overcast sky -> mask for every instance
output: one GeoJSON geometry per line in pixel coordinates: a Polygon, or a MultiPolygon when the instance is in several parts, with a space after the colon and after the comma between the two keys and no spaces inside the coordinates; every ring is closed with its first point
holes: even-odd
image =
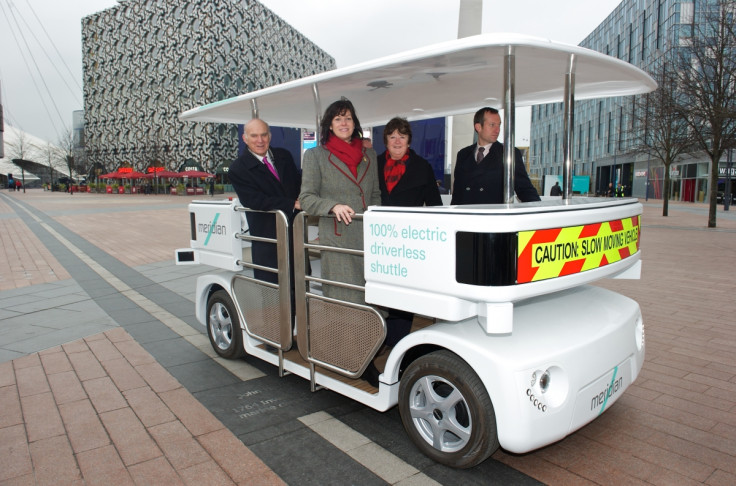
{"type": "MultiPolygon", "coordinates": [[[[25,131],[51,142],[56,142],[65,131],[71,129],[72,111],[82,109],[81,18],[116,5],[116,0],[0,0],[0,78],[5,121],[25,131]],[[16,24],[22,27],[23,35],[19,34],[16,24]]],[[[335,58],[338,68],[410,49],[457,38],[459,0],[260,0],[269,8],[335,58]]],[[[518,32],[578,45],[622,0],[483,0],[482,32],[518,32]]],[[[521,145],[525,134],[517,132],[517,144],[521,145]]]]}

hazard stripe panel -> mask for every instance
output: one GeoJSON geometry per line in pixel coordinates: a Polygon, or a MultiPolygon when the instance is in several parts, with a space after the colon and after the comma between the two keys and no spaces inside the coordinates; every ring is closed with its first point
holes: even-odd
{"type": "Polygon", "coordinates": [[[578,226],[518,232],[517,284],[528,283],[578,273],[597,268],[629,258],[639,251],[640,231],[640,216],[578,226]]]}

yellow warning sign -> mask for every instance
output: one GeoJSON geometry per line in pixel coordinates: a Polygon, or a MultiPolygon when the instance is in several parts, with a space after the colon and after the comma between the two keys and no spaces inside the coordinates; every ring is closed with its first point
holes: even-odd
{"type": "Polygon", "coordinates": [[[518,243],[517,283],[525,283],[578,273],[610,264],[627,258],[639,251],[640,217],[635,217],[578,226],[519,232],[518,243]]]}

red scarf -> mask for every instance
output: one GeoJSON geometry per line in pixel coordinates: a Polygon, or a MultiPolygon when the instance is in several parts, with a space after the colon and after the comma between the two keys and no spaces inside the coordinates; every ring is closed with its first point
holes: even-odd
{"type": "Polygon", "coordinates": [[[358,137],[353,138],[350,143],[348,143],[340,139],[331,133],[327,141],[323,146],[334,155],[348,167],[355,178],[357,178],[357,170],[358,164],[363,160],[363,151],[362,140],[358,137]]]}
{"type": "Polygon", "coordinates": [[[384,176],[387,189],[389,193],[390,193],[406,171],[406,166],[405,162],[409,159],[409,154],[407,153],[399,160],[395,160],[390,156],[388,150],[386,153],[386,163],[384,169],[384,176]]]}

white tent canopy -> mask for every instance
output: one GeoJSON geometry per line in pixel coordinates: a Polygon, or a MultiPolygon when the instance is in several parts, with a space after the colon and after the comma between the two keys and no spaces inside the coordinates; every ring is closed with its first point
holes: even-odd
{"type": "Polygon", "coordinates": [[[20,180],[25,178],[25,181],[32,181],[37,180],[40,178],[32,173],[28,171],[22,171],[22,169],[12,162],[6,159],[0,159],[0,174],[7,176],[7,174],[13,174],[13,177],[20,180]]]}
{"type": "MultiPolygon", "coordinates": [[[[49,143],[40,138],[30,134],[10,125],[6,122],[4,128],[4,158],[0,158],[0,174],[7,176],[8,173],[12,173],[14,178],[20,178],[23,170],[11,160],[14,158],[12,146],[17,144],[20,137],[24,137],[24,159],[48,166],[48,162],[44,160],[42,154],[48,147],[49,143]]],[[[69,176],[69,170],[67,166],[57,161],[53,166],[54,171],[69,176]]],[[[25,170],[24,177],[26,181],[32,181],[40,178],[38,175],[25,170]]],[[[48,176],[48,168],[45,173],[41,173],[41,176],[48,176]]]]}

